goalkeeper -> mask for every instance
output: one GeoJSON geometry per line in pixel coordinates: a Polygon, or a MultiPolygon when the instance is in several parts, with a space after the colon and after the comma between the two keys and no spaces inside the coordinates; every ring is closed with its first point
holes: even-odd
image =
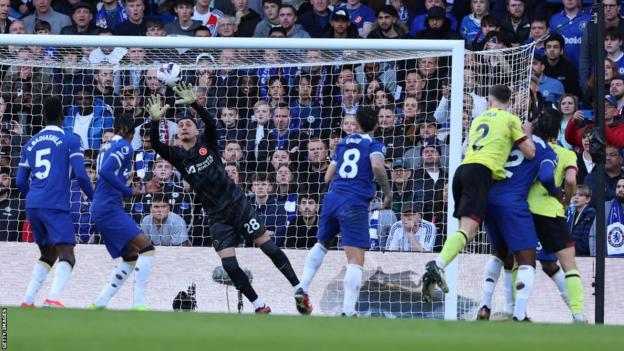
{"type": "Polygon", "coordinates": [[[267,255],[295,289],[295,298],[297,310],[302,314],[311,314],[311,306],[307,295],[296,293],[299,288],[299,280],[286,255],[276,245],[241,190],[228,176],[222,163],[217,143],[216,121],[196,100],[191,84],[179,83],[173,90],[179,99],[175,101],[175,105],[190,105],[202,119],[205,124],[205,131],[201,136],[194,118],[184,117],[177,121],[178,129],[177,135],[181,146],[168,146],[159,140],[159,122],[170,106],[162,105],[160,95],[149,98],[148,111],[152,119],[150,137],[153,149],[162,157],[171,163],[192,187],[205,210],[214,247],[222,262],[223,267],[237,288],[253,305],[257,313],[270,313],[270,308],[263,303],[254,290],[247,276],[239,266],[235,253],[235,247],[239,245],[239,237],[250,238],[267,255]]]}

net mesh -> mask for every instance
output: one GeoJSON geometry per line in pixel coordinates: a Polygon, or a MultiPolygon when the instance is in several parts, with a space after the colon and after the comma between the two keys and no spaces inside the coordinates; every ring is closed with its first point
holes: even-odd
{"type": "MultiPolygon", "coordinates": [[[[8,46],[0,50],[0,64],[5,68],[0,87],[1,95],[0,165],[10,168],[4,185],[7,216],[0,217],[0,241],[33,241],[24,213],[24,204],[13,184],[22,145],[42,128],[41,105],[47,96],[61,96],[65,110],[65,129],[76,132],[83,140],[87,170],[95,181],[95,160],[100,149],[110,140],[113,119],[124,112],[134,115],[137,129],[132,143],[136,154],[132,182],[144,185],[153,179],[161,184],[171,217],[180,217],[185,230],[174,232],[169,224],[157,225],[152,205],[153,193],[126,200],[125,208],[157,245],[211,246],[212,242],[201,206],[195,203],[193,192],[170,164],[157,158],[150,145],[147,131],[151,120],[145,110],[148,96],[159,93],[173,107],[174,92],[156,78],[160,65],[171,62],[180,64],[181,80],[192,84],[199,103],[216,119],[219,145],[229,176],[243,188],[278,245],[288,249],[310,249],[315,242],[319,211],[328,185],[322,180],[338,140],[354,132],[354,113],[364,105],[376,109],[381,123],[374,136],[387,146],[387,165],[395,196],[391,211],[371,206],[370,225],[371,251],[410,251],[403,254],[385,253],[373,260],[375,267],[369,265],[359,306],[361,314],[425,318],[443,318],[443,298],[439,295],[433,304],[423,304],[419,296],[420,269],[430,256],[411,252],[439,252],[446,236],[449,152],[462,152],[449,149],[451,123],[462,123],[464,141],[470,121],[487,108],[486,93],[492,84],[505,84],[513,88],[513,112],[526,119],[529,109],[529,83],[532,46],[466,53],[463,101],[463,116],[450,116],[451,53],[426,50],[400,51],[362,50],[251,50],[169,49],[8,46]],[[416,206],[420,216],[401,220],[401,212],[406,203],[416,206]]],[[[77,243],[98,245],[102,240],[89,215],[90,202],[74,186],[71,205],[77,243]]],[[[474,312],[478,298],[475,279],[467,278],[475,268],[460,266],[459,297],[458,317],[465,318],[474,312]]],[[[178,118],[197,115],[194,109],[176,105],[160,124],[160,140],[176,146],[178,118]]],[[[341,284],[321,293],[325,313],[332,313],[332,304],[341,299],[341,284]]],[[[490,252],[485,235],[481,234],[464,251],[469,254],[490,252]]],[[[342,266],[337,263],[332,272],[338,277],[342,266]]],[[[241,246],[252,245],[242,239],[241,246]]]]}

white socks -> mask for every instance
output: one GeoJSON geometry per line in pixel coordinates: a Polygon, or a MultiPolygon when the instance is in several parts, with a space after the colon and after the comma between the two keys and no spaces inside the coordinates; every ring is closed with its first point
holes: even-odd
{"type": "Polygon", "coordinates": [[[512,271],[505,270],[503,275],[504,279],[504,291],[505,309],[505,313],[512,314],[514,309],[514,304],[513,281],[513,275],[512,271]]]}
{"type": "Polygon", "coordinates": [[[143,306],[145,305],[145,294],[147,287],[148,279],[151,269],[151,267],[155,252],[152,250],[139,255],[136,263],[135,270],[135,279],[134,302],[134,307],[143,306]]]}
{"type": "Polygon", "coordinates": [[[317,242],[310,251],[307,256],[304,267],[300,284],[305,293],[309,291],[309,287],[317,271],[321,265],[326,254],[327,250],[324,246],[317,242]]]}
{"type": "Polygon", "coordinates": [[[48,298],[50,300],[58,301],[62,292],[68,281],[71,275],[72,270],[72,266],[66,261],[59,261],[56,266],[55,271],[54,277],[51,289],[48,298]]]}
{"type": "Polygon", "coordinates": [[[513,316],[520,321],[525,319],[526,315],[526,310],[528,302],[529,297],[533,287],[534,283],[535,268],[529,265],[522,265],[518,267],[518,271],[516,281],[516,294],[515,305],[514,309],[513,316]]]}
{"type": "Polygon", "coordinates": [[[563,300],[568,307],[570,307],[570,303],[569,298],[567,294],[566,283],[565,273],[564,273],[562,268],[560,268],[554,275],[550,277],[555,283],[560,293],[560,295],[563,300]]]}
{"type": "Polygon", "coordinates": [[[265,306],[265,303],[259,298],[254,301],[251,302],[255,309],[261,308],[265,306]]]}
{"type": "Polygon", "coordinates": [[[351,316],[355,314],[355,307],[358,300],[361,284],[363,273],[363,267],[359,265],[355,264],[348,264],[344,278],[344,292],[343,311],[347,316],[351,316]]]}
{"type": "Polygon", "coordinates": [[[503,266],[503,261],[497,257],[491,256],[484,268],[483,282],[484,282],[481,302],[481,306],[486,306],[492,310],[492,297],[503,266]]]}
{"type": "Polygon", "coordinates": [[[33,304],[36,295],[39,290],[43,284],[51,267],[46,263],[42,261],[38,260],[34,267],[31,279],[27,288],[26,293],[24,298],[24,302],[29,304],[33,304]]]}
{"type": "Polygon", "coordinates": [[[106,307],[111,298],[115,295],[127,279],[134,269],[136,263],[135,261],[129,262],[123,261],[115,267],[112,273],[110,280],[101,292],[96,301],[95,304],[96,307],[101,308],[106,307]]]}

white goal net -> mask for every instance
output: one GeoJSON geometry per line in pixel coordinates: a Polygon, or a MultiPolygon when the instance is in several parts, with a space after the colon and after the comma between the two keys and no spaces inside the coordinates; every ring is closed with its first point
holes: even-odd
{"type": "MultiPolygon", "coordinates": [[[[194,280],[197,284],[200,311],[227,311],[222,290],[210,281],[210,272],[218,264],[200,205],[194,203],[194,193],[169,163],[158,158],[149,144],[150,118],[145,109],[148,96],[159,94],[173,107],[174,92],[156,78],[160,66],[172,62],[181,66],[181,80],[192,84],[198,101],[215,119],[222,156],[228,174],[247,194],[278,245],[286,249],[298,273],[302,269],[305,250],[314,246],[319,214],[328,185],[322,180],[337,141],[353,132],[355,111],[365,105],[377,110],[380,126],[374,135],[387,146],[386,158],[394,195],[391,211],[371,205],[370,226],[371,248],[358,307],[362,315],[422,318],[465,318],[477,308],[482,265],[448,270],[453,291],[445,297],[440,294],[432,305],[420,300],[420,277],[425,263],[441,248],[447,232],[457,225],[450,215],[453,204],[447,195],[448,183],[462,156],[463,142],[470,120],[487,108],[486,93],[492,84],[508,84],[514,92],[514,113],[526,118],[529,107],[529,83],[532,46],[477,52],[465,52],[460,41],[435,41],[348,40],[344,41],[171,38],[1,36],[0,64],[3,68],[0,84],[0,177],[0,203],[5,213],[0,218],[0,251],[20,263],[1,270],[0,304],[18,304],[36,255],[35,245],[12,244],[32,242],[32,234],[24,214],[23,197],[13,185],[22,145],[42,128],[41,107],[47,96],[60,96],[65,107],[65,130],[79,134],[85,147],[85,167],[95,177],[95,157],[112,135],[113,118],[121,114],[132,114],[136,120],[134,172],[128,181],[141,185],[156,178],[162,187],[162,194],[149,194],[125,200],[126,210],[159,247],[147,302],[159,309],[170,309],[170,300],[194,280]],[[163,216],[184,222],[182,231],[163,221],[163,216]],[[179,270],[177,260],[186,261],[183,274],[179,270]],[[151,206],[154,199],[167,205],[151,206]],[[407,239],[411,231],[416,240],[407,239]],[[215,256],[207,262],[203,256],[215,256]]],[[[89,214],[90,204],[77,187],[72,189],[71,211],[75,222],[78,267],[89,267],[81,277],[79,269],[67,290],[68,306],[85,307],[103,284],[110,264],[89,214]]],[[[341,304],[344,258],[338,253],[323,266],[312,292],[318,314],[334,314],[341,304]]],[[[240,250],[241,262],[254,273],[254,285],[265,284],[268,292],[280,277],[255,267],[268,264],[251,250],[240,250]]],[[[175,105],[160,124],[161,140],[176,146],[177,119],[197,114],[193,109],[175,105]]],[[[465,251],[470,254],[489,253],[486,236],[480,235],[465,251]]],[[[291,313],[291,305],[277,312],[291,313]]],[[[241,239],[242,248],[251,244],[241,239]]],[[[485,263],[486,255],[475,258],[485,263]]],[[[338,239],[334,249],[342,249],[338,239]]]]}

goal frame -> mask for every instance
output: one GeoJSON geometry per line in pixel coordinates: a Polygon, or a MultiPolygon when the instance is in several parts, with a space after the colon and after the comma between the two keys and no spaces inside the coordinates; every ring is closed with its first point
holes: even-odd
{"type": "MultiPolygon", "coordinates": [[[[387,39],[311,39],[277,38],[214,38],[179,37],[108,36],[56,35],[32,35],[0,34],[0,45],[68,47],[130,47],[153,48],[199,48],[222,49],[246,49],[259,50],[263,49],[294,50],[383,50],[391,51],[404,50],[415,51],[419,50],[445,52],[451,57],[451,82],[450,115],[455,123],[450,123],[449,164],[449,184],[461,161],[462,151],[462,125],[461,121],[464,85],[464,69],[465,49],[463,40],[409,40],[387,39]]],[[[446,277],[449,291],[445,296],[445,306],[444,319],[449,320],[457,320],[459,260],[455,258],[446,268],[446,277]]],[[[458,221],[450,214],[447,218],[447,229],[450,234],[458,229],[458,221]]],[[[451,213],[454,206],[453,192],[449,192],[447,213],[451,213]]]]}

